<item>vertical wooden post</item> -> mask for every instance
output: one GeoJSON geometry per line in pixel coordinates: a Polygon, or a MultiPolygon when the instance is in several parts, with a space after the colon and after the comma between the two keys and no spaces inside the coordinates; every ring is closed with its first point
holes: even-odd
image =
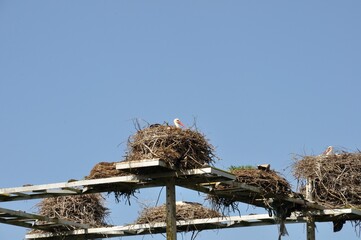
{"type": "MultiPolygon", "coordinates": [[[[307,220],[306,226],[307,236],[307,240],[315,240],[315,224],[314,217],[310,215],[307,220]]],[[[313,201],[313,190],[314,192],[313,180],[310,178],[307,179],[306,188],[306,200],[311,201],[313,201]]]]}
{"type": "Polygon", "coordinates": [[[176,224],[176,203],[175,184],[175,180],[174,178],[170,178],[166,183],[166,232],[167,240],[176,240],[177,227],[176,224]]]}
{"type": "Polygon", "coordinates": [[[315,225],[314,218],[311,216],[309,216],[309,217],[306,224],[307,236],[307,240],[315,240],[315,225]]]}

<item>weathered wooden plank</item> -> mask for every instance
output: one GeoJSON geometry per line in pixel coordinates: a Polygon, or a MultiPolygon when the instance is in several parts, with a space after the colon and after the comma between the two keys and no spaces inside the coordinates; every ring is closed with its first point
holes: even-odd
{"type": "Polygon", "coordinates": [[[79,194],[80,193],[82,193],[82,189],[77,188],[65,187],[61,189],[64,190],[65,190],[79,194]]]}
{"type": "Polygon", "coordinates": [[[7,214],[7,216],[9,216],[14,217],[10,220],[14,220],[17,218],[21,219],[21,221],[8,221],[9,219],[3,218],[4,217],[1,218],[3,223],[11,224],[14,225],[18,225],[25,224],[23,220],[27,219],[31,222],[34,222],[34,224],[27,225],[27,227],[36,228],[40,228],[36,226],[34,219],[36,220],[43,221],[53,224],[58,224],[72,226],[80,228],[89,228],[89,225],[85,224],[82,224],[62,219],[56,218],[51,218],[44,216],[35,214],[27,213],[23,211],[16,211],[8,209],[2,208],[0,208],[0,212],[3,213],[7,214]]]}
{"type": "Polygon", "coordinates": [[[0,201],[5,201],[10,199],[11,198],[11,194],[4,193],[0,193],[0,201]]]}
{"type": "Polygon", "coordinates": [[[21,192],[13,192],[15,193],[11,193],[18,196],[24,196],[22,197],[27,196],[29,195],[21,192]]]}
{"type": "Polygon", "coordinates": [[[108,191],[111,189],[103,189],[106,185],[114,183],[119,184],[124,184],[124,186],[129,188],[129,184],[133,184],[132,189],[156,186],[160,186],[160,181],[156,184],[152,184],[152,180],[154,183],[157,179],[161,179],[173,177],[182,178],[195,177],[194,182],[207,182],[214,178],[221,178],[227,181],[234,178],[234,176],[224,171],[209,167],[204,168],[184,170],[180,171],[163,172],[159,173],[135,176],[135,175],[105,178],[101,179],[83,180],[68,182],[34,185],[22,187],[8,188],[0,188],[0,201],[11,201],[31,199],[42,198],[65,195],[80,194],[87,192],[88,193],[94,193],[108,191]],[[97,189],[97,186],[102,187],[97,189]]]}
{"type": "Polygon", "coordinates": [[[173,169],[169,166],[163,161],[159,159],[143,159],[145,160],[132,161],[128,161],[116,163],[116,169],[121,170],[128,170],[140,168],[159,167],[164,168],[173,169]]]}
{"type": "MultiPolygon", "coordinates": [[[[138,235],[161,233],[165,233],[167,224],[165,223],[139,224],[121,226],[98,228],[90,228],[86,230],[77,230],[64,233],[58,233],[62,235],[59,235],[51,233],[31,234],[26,235],[26,239],[57,239],[56,236],[67,237],[64,239],[76,239],[80,237],[87,237],[87,239],[94,239],[105,235],[108,237],[116,237],[138,235]]],[[[235,216],[217,218],[188,220],[176,221],[178,231],[190,229],[195,229],[202,230],[213,229],[232,228],[241,227],[262,226],[278,224],[278,221],[266,214],[258,214],[254,215],[235,216]]],[[[361,212],[353,209],[328,209],[313,212],[317,216],[328,217],[333,217],[337,214],[346,214],[346,217],[352,218],[357,215],[361,220],[361,212]]],[[[297,223],[304,223],[307,221],[307,217],[301,213],[291,214],[291,217],[286,219],[286,224],[297,223]]],[[[316,216],[315,220],[318,221],[316,216]]]]}
{"type": "Polygon", "coordinates": [[[64,189],[69,188],[89,186],[93,186],[105,184],[118,183],[137,183],[142,180],[150,177],[154,178],[169,177],[189,175],[197,175],[208,173],[214,173],[211,168],[204,168],[202,169],[193,169],[175,173],[160,173],[152,175],[146,176],[137,176],[133,175],[107,178],[87,180],[82,180],[71,182],[66,182],[47,184],[34,185],[30,186],[9,188],[0,188],[0,196],[4,196],[9,197],[10,194],[17,193],[25,193],[38,192],[45,191],[49,189],[59,189],[63,188],[64,189]]]}
{"type": "Polygon", "coordinates": [[[96,185],[113,183],[122,182],[126,183],[127,182],[137,182],[139,181],[137,177],[132,175],[127,176],[115,177],[98,179],[86,180],[82,180],[71,182],[65,182],[48,184],[44,184],[29,186],[22,187],[8,188],[1,188],[0,191],[0,195],[5,195],[11,193],[20,192],[24,193],[29,192],[43,191],[45,190],[52,189],[69,188],[80,187],[92,185],[96,185]]]}
{"type": "Polygon", "coordinates": [[[321,210],[325,209],[325,207],[316,203],[307,201],[308,200],[298,198],[286,197],[285,196],[284,200],[290,202],[295,203],[299,205],[304,206],[310,209],[316,209],[321,210]]]}
{"type": "Polygon", "coordinates": [[[7,224],[8,224],[21,227],[30,228],[32,227],[32,224],[27,222],[21,221],[11,221],[4,219],[0,218],[0,223],[7,224]]]}
{"type": "MultiPolygon", "coordinates": [[[[136,176],[130,175],[129,176],[115,177],[108,178],[87,180],[83,180],[71,182],[67,182],[48,184],[44,184],[28,186],[23,187],[7,188],[0,188],[0,201],[11,201],[31,199],[51,197],[59,195],[67,195],[80,194],[91,187],[94,187],[114,183],[138,183],[139,181],[136,176]]],[[[101,190],[92,192],[102,192],[101,190]]]]}
{"type": "MultiPolygon", "coordinates": [[[[213,167],[209,167],[211,168],[211,173],[217,175],[222,176],[229,179],[230,180],[236,180],[236,176],[227,171],[217,168],[213,167]]],[[[202,168],[205,169],[207,168],[202,168]]]]}
{"type": "MultiPolygon", "coordinates": [[[[105,235],[109,238],[114,237],[129,236],[149,234],[164,233],[167,231],[167,222],[158,222],[160,223],[144,224],[138,224],[121,226],[98,228],[90,228],[86,230],[79,229],[81,230],[70,231],[65,233],[63,232],[56,234],[51,233],[31,234],[26,235],[26,239],[57,239],[56,236],[60,237],[64,237],[64,239],[76,239],[80,237],[85,237],[88,239],[98,238],[105,235]]],[[[247,227],[252,226],[273,225],[278,223],[273,217],[271,217],[267,214],[260,214],[256,215],[234,216],[229,217],[186,220],[176,221],[178,231],[186,231],[192,229],[196,230],[219,229],[224,228],[247,227]]],[[[304,221],[293,216],[286,221],[289,223],[304,222],[304,221]]]]}

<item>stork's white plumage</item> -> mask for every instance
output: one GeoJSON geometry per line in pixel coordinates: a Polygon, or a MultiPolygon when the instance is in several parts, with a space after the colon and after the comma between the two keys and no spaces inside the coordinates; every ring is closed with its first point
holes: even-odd
{"type": "Polygon", "coordinates": [[[174,118],[174,123],[177,128],[185,127],[185,126],[177,117],[175,120],[174,118]]]}
{"type": "Polygon", "coordinates": [[[329,155],[334,154],[333,149],[333,148],[334,147],[331,146],[327,147],[327,148],[323,153],[323,155],[329,155]]]}

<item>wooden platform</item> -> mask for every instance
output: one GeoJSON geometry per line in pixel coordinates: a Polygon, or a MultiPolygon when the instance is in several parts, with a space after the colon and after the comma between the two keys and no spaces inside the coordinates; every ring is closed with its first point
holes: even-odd
{"type": "MultiPolygon", "coordinates": [[[[79,239],[81,237],[88,239],[120,237],[140,235],[165,233],[166,229],[166,223],[158,222],[159,223],[147,224],[133,224],[121,226],[97,228],[82,229],[59,234],[52,233],[30,234],[26,235],[25,239],[35,239],[39,240],[44,239],[57,239],[72,240],[79,239]]],[[[245,227],[261,226],[274,225],[279,224],[278,220],[266,214],[254,214],[256,215],[235,216],[220,218],[214,218],[177,221],[177,231],[180,232],[199,231],[215,229],[221,229],[245,227]]],[[[361,219],[361,213],[359,210],[351,209],[327,209],[329,210],[324,210],[313,212],[316,222],[332,221],[341,217],[346,220],[361,219]]],[[[305,223],[308,217],[299,212],[291,215],[285,222],[286,224],[299,223],[305,223]]]]}
{"type": "Polygon", "coordinates": [[[153,172],[160,172],[176,170],[175,168],[168,165],[163,161],[159,159],[143,159],[145,160],[131,161],[125,161],[117,163],[116,164],[116,169],[131,173],[138,173],[136,174],[143,173],[148,174],[153,172]]]}
{"type": "MultiPolygon", "coordinates": [[[[300,194],[291,194],[287,197],[263,192],[260,188],[237,182],[235,175],[223,170],[208,166],[196,169],[177,170],[169,166],[159,159],[148,159],[132,162],[124,162],[116,164],[116,168],[130,174],[126,176],[87,180],[74,180],[58,183],[44,184],[0,189],[0,202],[14,201],[72,195],[77,195],[115,191],[126,191],[153,187],[168,186],[170,181],[174,182],[172,187],[175,193],[175,185],[201,192],[211,194],[264,208],[268,208],[274,203],[286,204],[294,210],[293,215],[286,219],[286,223],[304,222],[311,216],[314,221],[319,222],[338,220],[341,216],[343,220],[361,220],[361,212],[353,209],[326,209],[321,205],[314,202],[305,200],[300,194]],[[216,190],[216,186],[220,184],[228,186],[225,190],[216,190]]],[[[81,224],[61,219],[49,218],[45,216],[0,208],[0,223],[10,224],[23,227],[48,231],[48,233],[27,234],[25,239],[57,239],[61,234],[61,239],[90,239],[160,233],[164,233],[166,229],[165,223],[143,224],[98,228],[91,228],[85,224],[81,224]],[[67,232],[60,232],[59,235],[50,232],[57,226],[73,226],[79,230],[67,232]]],[[[227,228],[276,224],[277,220],[267,215],[249,215],[249,216],[178,221],[176,225],[177,231],[183,231],[227,228]]],[[[167,204],[170,208],[175,206],[175,198],[167,198],[167,204]]]]}
{"type": "MultiPolygon", "coordinates": [[[[125,176],[104,178],[100,179],[84,180],[57,183],[34,185],[21,187],[7,188],[0,188],[0,202],[24,200],[51,197],[71,195],[79,195],[83,194],[107,192],[111,190],[122,190],[137,189],[153,187],[164,186],[168,178],[176,178],[176,184],[180,186],[193,185],[218,181],[231,181],[235,179],[235,176],[227,172],[211,167],[205,167],[207,168],[192,169],[180,171],[156,171],[156,173],[149,172],[151,173],[140,175],[131,175],[125,176]]],[[[164,168],[162,162],[160,168],[164,168]]],[[[151,168],[155,168],[154,164],[151,168]]],[[[158,160],[155,161],[159,164],[158,160]]]]}

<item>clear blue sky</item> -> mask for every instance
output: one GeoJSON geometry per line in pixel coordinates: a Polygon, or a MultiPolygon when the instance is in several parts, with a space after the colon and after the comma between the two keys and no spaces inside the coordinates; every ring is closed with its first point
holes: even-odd
{"type": "MultiPolygon", "coordinates": [[[[199,128],[217,148],[217,154],[222,160],[215,165],[223,169],[231,165],[270,163],[273,168],[282,173],[295,185],[289,167],[292,162],[292,154],[319,154],[329,145],[352,150],[361,149],[360,131],[361,113],[361,1],[356,1],[184,1],[32,1],[0,0],[0,144],[1,162],[0,187],[20,186],[27,183],[38,184],[66,181],[71,178],[82,179],[96,163],[103,161],[119,161],[124,157],[127,138],[136,131],[131,120],[136,118],[151,122],[171,121],[176,117],[191,126],[195,118],[199,128]]],[[[113,198],[108,198],[108,207],[112,208],[111,222],[116,225],[135,221],[141,204],[155,204],[159,189],[155,191],[142,191],[129,207],[122,203],[115,206],[113,198]]],[[[266,238],[277,239],[277,226],[201,232],[197,239],[247,239],[260,240],[266,238]]],[[[358,239],[349,223],[340,233],[332,234],[332,224],[318,224],[317,239],[358,239]]],[[[24,229],[1,224],[0,239],[22,239],[25,233],[24,229]]],[[[33,212],[38,200],[0,204],[5,207],[33,212]]],[[[288,225],[290,236],[284,239],[305,239],[304,224],[288,225]]],[[[203,202],[203,196],[178,188],[177,200],[191,200],[203,202]]],[[[245,207],[241,214],[266,211],[245,207]]],[[[129,239],[155,239],[162,236],[146,236],[129,239]]]]}

